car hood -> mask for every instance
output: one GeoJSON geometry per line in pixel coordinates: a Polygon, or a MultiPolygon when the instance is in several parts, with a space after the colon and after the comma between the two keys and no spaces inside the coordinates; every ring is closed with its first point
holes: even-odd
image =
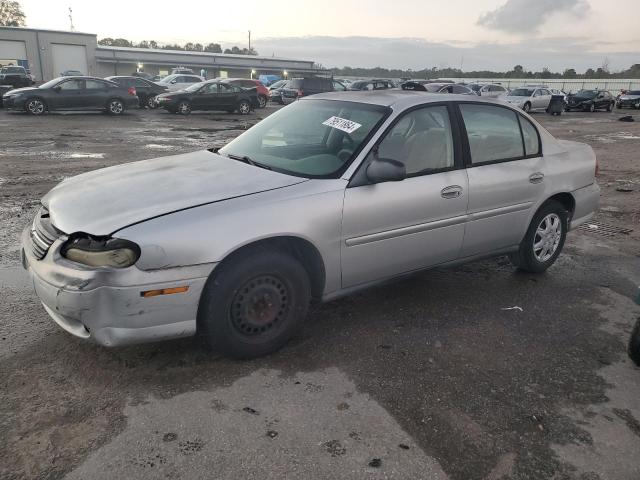
{"type": "Polygon", "coordinates": [[[40,90],[37,88],[39,87],[22,87],[24,88],[19,88],[10,90],[5,94],[11,93],[13,96],[13,94],[31,92],[40,90]]]}
{"type": "Polygon", "coordinates": [[[282,174],[254,166],[203,150],[191,153],[130,163],[93,171],[65,180],[52,189],[41,201],[49,211],[52,222],[58,229],[66,233],[83,232],[98,236],[108,235],[127,226],[166,214],[193,207],[289,186],[303,182],[308,179],[282,174]]]}
{"type": "Polygon", "coordinates": [[[508,102],[517,103],[523,103],[529,99],[531,97],[519,96],[512,96],[506,95],[508,96],[499,97],[503,100],[508,102]]]}

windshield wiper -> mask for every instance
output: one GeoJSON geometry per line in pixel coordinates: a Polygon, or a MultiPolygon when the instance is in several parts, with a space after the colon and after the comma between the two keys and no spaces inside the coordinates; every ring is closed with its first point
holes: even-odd
{"type": "Polygon", "coordinates": [[[227,153],[226,156],[232,159],[236,160],[241,161],[250,165],[255,166],[269,170],[273,170],[268,166],[257,162],[248,156],[244,155],[245,156],[230,154],[227,153]]]}

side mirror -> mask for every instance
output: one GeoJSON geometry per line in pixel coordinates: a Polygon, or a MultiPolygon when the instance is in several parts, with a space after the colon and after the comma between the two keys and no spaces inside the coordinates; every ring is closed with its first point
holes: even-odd
{"type": "Polygon", "coordinates": [[[404,164],[396,160],[384,158],[374,158],[368,166],[366,170],[366,175],[369,182],[373,184],[380,183],[398,181],[403,181],[406,177],[406,168],[404,164]]]}
{"type": "Polygon", "coordinates": [[[61,89],[60,85],[53,88],[53,89],[56,93],[60,93],[61,89]]]}

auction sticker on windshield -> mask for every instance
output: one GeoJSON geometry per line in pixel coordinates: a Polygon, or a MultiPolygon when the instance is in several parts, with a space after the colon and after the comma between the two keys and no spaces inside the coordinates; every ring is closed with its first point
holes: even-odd
{"type": "Polygon", "coordinates": [[[354,122],[350,120],[335,116],[333,116],[328,119],[321,124],[332,127],[340,130],[350,134],[362,126],[361,124],[354,122]]]}

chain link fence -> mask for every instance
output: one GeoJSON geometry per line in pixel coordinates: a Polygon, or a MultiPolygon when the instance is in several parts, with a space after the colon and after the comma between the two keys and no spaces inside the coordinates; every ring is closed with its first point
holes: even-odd
{"type": "Polygon", "coordinates": [[[480,79],[460,78],[449,78],[456,82],[472,83],[476,82],[483,83],[497,83],[511,89],[527,85],[543,85],[563,91],[566,93],[573,92],[584,89],[592,89],[607,90],[615,94],[622,90],[640,90],[640,79],[530,79],[514,79],[498,78],[490,79],[484,78],[480,79]]]}

